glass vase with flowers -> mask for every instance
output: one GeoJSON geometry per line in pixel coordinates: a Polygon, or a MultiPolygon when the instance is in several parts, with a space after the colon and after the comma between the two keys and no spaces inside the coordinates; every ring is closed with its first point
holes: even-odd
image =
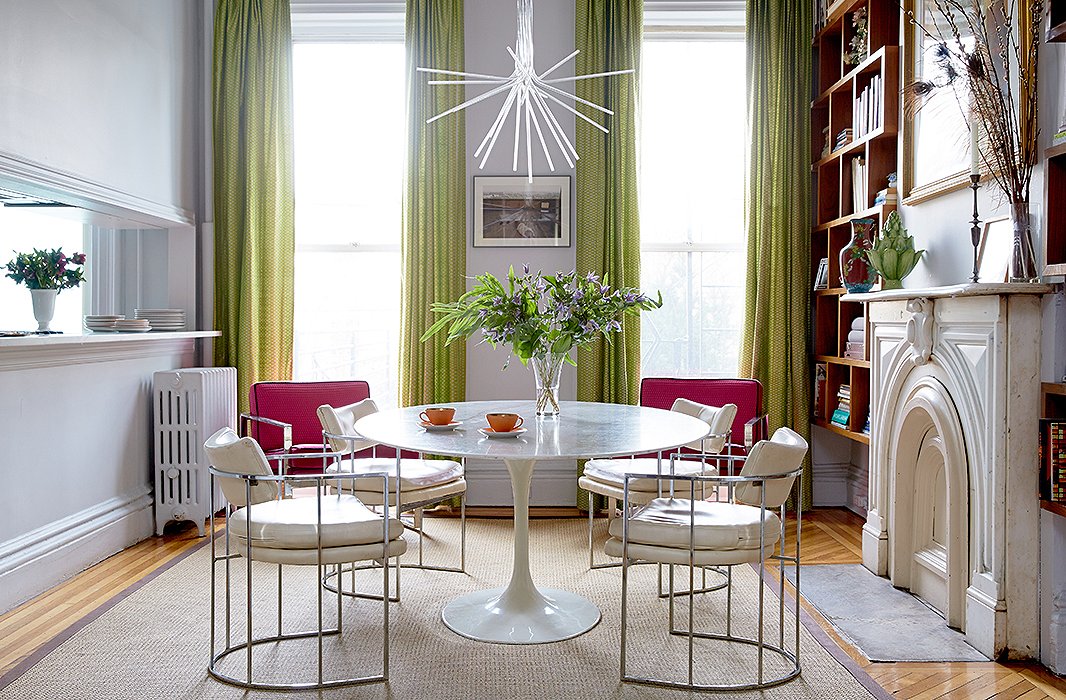
{"type": "Polygon", "coordinates": [[[509,345],[513,354],[525,365],[532,365],[536,386],[536,412],[538,416],[556,416],[559,412],[559,381],[563,363],[576,364],[569,354],[572,349],[590,344],[601,337],[610,342],[614,333],[622,329],[622,316],[662,307],[662,295],[655,300],[632,287],[612,287],[605,277],[602,281],[594,272],[580,277],[575,271],[546,275],[541,272],[531,273],[527,264],[519,276],[511,267],[504,282],[488,272],[475,277],[476,285],[456,301],[434,304],[431,309],[442,316],[421,336],[423,341],[447,328],[447,343],[466,338],[481,330],[484,341],[492,346],[509,345]]]}

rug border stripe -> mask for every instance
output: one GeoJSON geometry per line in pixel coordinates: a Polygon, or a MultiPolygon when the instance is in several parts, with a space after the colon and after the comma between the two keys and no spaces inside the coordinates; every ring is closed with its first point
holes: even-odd
{"type": "Polygon", "coordinates": [[[0,677],[0,691],[4,690],[46,657],[71,638],[78,632],[112,609],[119,603],[160,575],[212,542],[212,537],[207,537],[202,541],[192,546],[130,585],[66,628],[13,667],[6,673],[0,677]]]}
{"type": "MultiPolygon", "coordinates": [[[[819,623],[801,606],[800,611],[801,622],[807,630],[831,656],[853,676],[857,682],[873,695],[880,700],[897,700],[880,686],[836,641],[832,639],[819,623]]],[[[776,593],[777,582],[768,569],[763,569],[761,577],[765,585],[776,593]]],[[[794,596],[786,589],[784,593],[786,606],[792,606],[795,602],[794,596]]],[[[752,568],[757,571],[758,567],[751,563],[752,568]]]]}

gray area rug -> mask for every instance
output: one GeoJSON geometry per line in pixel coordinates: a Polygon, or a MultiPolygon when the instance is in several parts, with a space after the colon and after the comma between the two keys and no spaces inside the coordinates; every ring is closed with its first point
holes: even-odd
{"type": "MultiPolygon", "coordinates": [[[[840,634],[861,650],[870,661],[889,662],[911,661],[918,662],[985,661],[990,660],[968,644],[961,633],[947,626],[944,619],[911,594],[893,587],[888,579],[877,576],[860,564],[804,566],[802,570],[802,596],[821,612],[840,634]]],[[[794,570],[786,567],[787,578],[794,583],[794,570]]]]}
{"type": "MultiPolygon", "coordinates": [[[[401,602],[391,607],[391,676],[388,683],[317,693],[246,692],[207,678],[209,548],[198,550],[138,588],[13,679],[0,678],[0,698],[7,700],[188,698],[235,699],[262,698],[365,698],[404,700],[414,698],[598,699],[685,698],[696,694],[619,683],[620,570],[588,571],[584,519],[536,520],[531,523],[531,564],[537,584],[569,589],[590,598],[602,611],[602,622],[585,635],[552,645],[518,646],[486,644],[462,638],[445,628],[439,617],[443,604],[460,593],[504,584],[511,569],[512,526],[508,520],[471,520],[468,525],[467,574],[403,570],[401,602]]],[[[685,671],[685,640],[666,633],[666,602],[655,597],[655,566],[631,568],[628,671],[676,676],[685,671]]],[[[802,677],[765,693],[731,693],[730,698],[829,698],[845,700],[887,697],[867,675],[845,657],[839,661],[803,626],[800,633],[802,677]]],[[[344,634],[326,644],[327,675],[380,664],[380,603],[345,599],[344,634]]],[[[286,625],[306,628],[314,622],[315,578],[311,567],[291,567],[284,578],[286,625]]],[[[754,655],[708,644],[698,648],[697,678],[705,683],[731,679],[754,662],[754,655]]],[[[264,648],[256,663],[294,680],[308,680],[315,669],[313,644],[283,649],[264,648]]],[[[753,627],[758,578],[754,570],[745,566],[734,570],[734,630],[753,627]]],[[[268,631],[273,624],[276,571],[272,566],[253,566],[259,594],[255,594],[256,626],[268,631]]],[[[426,563],[456,554],[458,521],[426,518],[426,529],[434,538],[426,547],[426,563]]],[[[697,626],[720,628],[725,605],[724,591],[700,596],[695,611],[697,626]]],[[[767,587],[768,635],[778,637],[776,587],[767,587]]],[[[243,610],[242,585],[236,586],[234,605],[243,610]]],[[[327,620],[332,620],[335,598],[326,596],[327,620]]],[[[368,587],[381,582],[377,574],[362,576],[368,587]]],[[[794,643],[792,625],[786,625],[786,647],[794,643]]],[[[244,560],[233,563],[238,577],[243,577],[244,560]]],[[[824,632],[815,625],[812,629],[827,642],[824,632]]],[[[767,656],[768,673],[777,665],[767,656]]]]}

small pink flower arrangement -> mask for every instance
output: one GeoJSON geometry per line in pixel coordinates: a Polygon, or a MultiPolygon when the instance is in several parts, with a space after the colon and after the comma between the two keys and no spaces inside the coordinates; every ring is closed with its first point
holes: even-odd
{"type": "Polygon", "coordinates": [[[86,263],[86,254],[78,252],[68,256],[63,253],[61,249],[43,250],[34,249],[31,253],[16,253],[16,258],[6,263],[7,277],[12,279],[17,283],[26,285],[30,289],[52,289],[61,290],[75,287],[84,281],[82,265],[86,263]]]}

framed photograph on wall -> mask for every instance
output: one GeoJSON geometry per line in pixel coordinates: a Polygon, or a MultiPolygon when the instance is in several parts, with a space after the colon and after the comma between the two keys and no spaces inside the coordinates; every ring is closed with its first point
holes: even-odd
{"type": "Polygon", "coordinates": [[[521,176],[474,176],[473,206],[474,210],[473,243],[475,247],[567,247],[571,245],[570,176],[534,177],[532,182],[521,176]]]}

